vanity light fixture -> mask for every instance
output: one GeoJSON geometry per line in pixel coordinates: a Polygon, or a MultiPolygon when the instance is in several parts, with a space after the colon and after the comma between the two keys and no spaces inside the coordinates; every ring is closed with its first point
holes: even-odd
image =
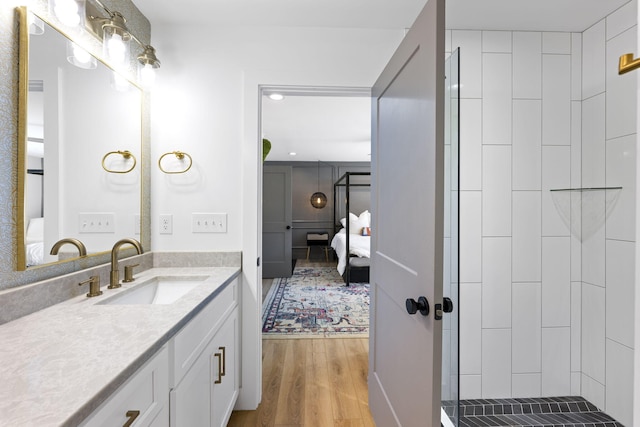
{"type": "Polygon", "coordinates": [[[155,82],[155,70],[159,68],[161,64],[156,55],[155,50],[152,46],[143,43],[127,28],[126,19],[119,11],[111,11],[98,0],[87,0],[86,15],[86,26],[89,31],[102,41],[104,55],[115,68],[122,68],[128,66],[130,55],[130,42],[134,41],[143,51],[137,56],[138,66],[138,75],[142,86],[147,89],[155,82]],[[99,16],[103,11],[108,17],[99,16]]]}
{"type": "Polygon", "coordinates": [[[43,21],[35,15],[33,14],[28,14],[28,16],[29,34],[34,35],[40,35],[44,34],[44,21],[43,21]]]}

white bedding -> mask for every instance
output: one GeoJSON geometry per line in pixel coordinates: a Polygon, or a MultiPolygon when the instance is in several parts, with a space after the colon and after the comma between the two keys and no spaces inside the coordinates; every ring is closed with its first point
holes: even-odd
{"type": "Polygon", "coordinates": [[[43,242],[37,242],[33,243],[26,244],[26,266],[33,266],[38,265],[43,263],[44,252],[43,247],[43,242]]]}
{"type": "MultiPolygon", "coordinates": [[[[344,228],[334,236],[331,243],[331,247],[335,250],[338,257],[338,270],[341,275],[343,274],[346,267],[347,260],[347,256],[345,248],[346,246],[346,234],[344,228]]],[[[350,253],[359,257],[370,258],[370,236],[362,236],[358,234],[350,234],[349,238],[350,253]]]]}

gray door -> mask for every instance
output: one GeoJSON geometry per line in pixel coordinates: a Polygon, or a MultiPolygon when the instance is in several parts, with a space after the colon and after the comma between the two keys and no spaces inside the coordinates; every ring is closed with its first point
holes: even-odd
{"type": "Polygon", "coordinates": [[[292,167],[288,166],[265,166],[263,172],[263,251],[263,265],[262,274],[263,278],[291,277],[292,271],[292,233],[291,229],[292,219],[292,205],[291,182],[292,167]]]}
{"type": "Polygon", "coordinates": [[[372,89],[372,186],[371,311],[369,384],[370,408],[377,426],[430,427],[440,426],[442,338],[442,321],[437,319],[442,302],[443,254],[444,70],[444,0],[428,0],[423,10],[372,89]],[[420,303],[423,298],[428,302],[429,312],[420,303]]]}

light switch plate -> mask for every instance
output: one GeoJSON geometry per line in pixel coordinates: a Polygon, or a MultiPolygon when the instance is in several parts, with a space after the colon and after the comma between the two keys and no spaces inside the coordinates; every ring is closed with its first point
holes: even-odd
{"type": "Polygon", "coordinates": [[[79,227],[79,233],[115,233],[115,214],[106,212],[95,212],[91,213],[78,213],[79,227]]]}
{"type": "Polygon", "coordinates": [[[192,213],[192,233],[227,233],[227,213],[192,213]]]}

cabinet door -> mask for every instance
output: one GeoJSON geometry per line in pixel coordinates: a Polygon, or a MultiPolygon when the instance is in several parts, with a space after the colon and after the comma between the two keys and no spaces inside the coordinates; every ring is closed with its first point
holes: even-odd
{"type": "Polygon", "coordinates": [[[177,386],[170,394],[170,403],[171,425],[178,427],[186,426],[193,427],[225,427],[237,398],[238,388],[237,357],[237,310],[234,310],[224,322],[220,328],[177,386]]]}
{"type": "Polygon", "coordinates": [[[84,421],[80,426],[125,426],[140,427],[145,426],[164,427],[169,425],[167,398],[168,382],[168,351],[164,346],[158,353],[147,362],[99,408],[84,421]]]}
{"type": "Polygon", "coordinates": [[[216,335],[213,340],[217,349],[216,354],[221,355],[215,357],[214,373],[216,376],[213,389],[213,412],[212,410],[213,421],[211,425],[217,427],[222,427],[226,426],[234,407],[237,398],[239,387],[239,371],[237,368],[239,364],[237,348],[238,349],[239,328],[238,321],[238,310],[234,310],[234,312],[228,317],[223,325],[216,335]],[[223,370],[220,372],[217,364],[219,360],[223,370]]]}

